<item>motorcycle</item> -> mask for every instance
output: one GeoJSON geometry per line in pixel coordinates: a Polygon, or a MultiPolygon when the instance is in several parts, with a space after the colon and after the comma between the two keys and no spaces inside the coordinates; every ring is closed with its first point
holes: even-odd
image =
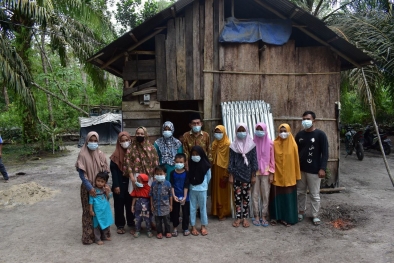
{"type": "MultiPolygon", "coordinates": [[[[373,127],[369,125],[368,125],[365,130],[364,135],[365,140],[363,145],[365,150],[374,149],[380,151],[380,147],[378,137],[378,135],[373,134],[373,127]]],[[[386,133],[381,133],[380,129],[379,131],[379,135],[381,139],[383,148],[385,154],[388,155],[391,153],[391,145],[392,147],[391,139],[389,139],[386,133]]]]}
{"type": "Polygon", "coordinates": [[[364,157],[364,149],[363,145],[364,141],[363,136],[364,138],[363,132],[361,131],[356,132],[353,128],[353,127],[349,125],[345,127],[346,131],[345,136],[345,143],[347,155],[352,155],[353,151],[355,150],[358,160],[362,161],[364,157]]]}

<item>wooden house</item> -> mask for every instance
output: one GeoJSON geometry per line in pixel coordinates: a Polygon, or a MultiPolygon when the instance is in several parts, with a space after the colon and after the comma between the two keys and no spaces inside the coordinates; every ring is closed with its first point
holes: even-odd
{"type": "Polygon", "coordinates": [[[176,137],[188,130],[188,117],[191,111],[201,111],[204,121],[204,129],[211,133],[214,126],[221,123],[221,110],[220,103],[228,101],[263,100],[271,105],[275,126],[285,122],[290,124],[294,134],[301,129],[301,115],[306,110],[311,110],[317,113],[317,127],[325,131],[329,139],[330,149],[328,166],[332,175],[329,184],[337,185],[339,161],[339,134],[338,129],[339,117],[340,71],[371,64],[371,58],[328,28],[323,22],[286,0],[180,0],[174,4],[119,38],[92,56],[90,62],[124,80],[124,89],[122,109],[123,115],[123,128],[133,135],[137,126],[145,126],[151,136],[160,136],[162,123],[168,119],[174,123],[176,137]],[[272,45],[260,41],[253,43],[219,43],[219,37],[228,17],[234,17],[241,21],[253,21],[253,19],[285,19],[291,21],[291,34],[289,40],[284,45],[272,45]]]}

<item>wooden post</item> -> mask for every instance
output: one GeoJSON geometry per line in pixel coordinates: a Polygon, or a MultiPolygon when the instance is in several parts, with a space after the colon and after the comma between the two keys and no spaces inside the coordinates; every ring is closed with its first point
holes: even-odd
{"type": "MultiPolygon", "coordinates": [[[[129,60],[129,55],[126,51],[125,55],[125,59],[124,64],[125,66],[129,60]]],[[[130,88],[129,87],[129,81],[124,79],[124,89],[130,88]]]]}
{"type": "Polygon", "coordinates": [[[193,6],[193,94],[190,94],[192,100],[197,100],[201,99],[201,77],[202,73],[201,64],[201,49],[200,42],[202,42],[200,39],[200,8],[199,1],[194,1],[193,6]]]}
{"type": "MultiPolygon", "coordinates": [[[[214,29],[213,27],[214,23],[213,18],[213,0],[205,0],[205,17],[204,52],[204,69],[213,70],[213,33],[214,29]]],[[[204,74],[204,118],[208,119],[212,118],[212,107],[213,99],[212,101],[213,89],[213,73],[204,74]]],[[[211,123],[205,123],[205,130],[210,134],[212,130],[211,123]]]]}

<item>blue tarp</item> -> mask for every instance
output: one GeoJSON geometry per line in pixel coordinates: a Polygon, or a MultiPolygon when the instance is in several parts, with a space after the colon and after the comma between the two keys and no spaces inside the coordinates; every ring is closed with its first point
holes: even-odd
{"type": "Polygon", "coordinates": [[[219,42],[244,43],[253,43],[261,40],[267,44],[280,45],[287,43],[289,39],[292,32],[292,25],[291,20],[275,19],[256,19],[253,21],[239,21],[234,18],[228,18],[226,23],[220,35],[219,42]]]}

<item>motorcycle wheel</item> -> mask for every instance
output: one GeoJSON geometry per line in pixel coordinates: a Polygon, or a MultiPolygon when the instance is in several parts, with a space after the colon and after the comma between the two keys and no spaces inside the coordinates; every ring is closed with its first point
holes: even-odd
{"type": "Polygon", "coordinates": [[[361,143],[357,143],[356,148],[356,153],[358,160],[362,161],[364,157],[364,152],[363,145],[361,143]]]}
{"type": "Polygon", "coordinates": [[[391,147],[389,145],[385,144],[383,144],[383,148],[385,155],[389,155],[391,152],[391,147]]]}
{"type": "Polygon", "coordinates": [[[350,141],[346,139],[345,141],[346,151],[348,155],[352,155],[353,151],[353,147],[354,146],[350,145],[350,141]]]}

